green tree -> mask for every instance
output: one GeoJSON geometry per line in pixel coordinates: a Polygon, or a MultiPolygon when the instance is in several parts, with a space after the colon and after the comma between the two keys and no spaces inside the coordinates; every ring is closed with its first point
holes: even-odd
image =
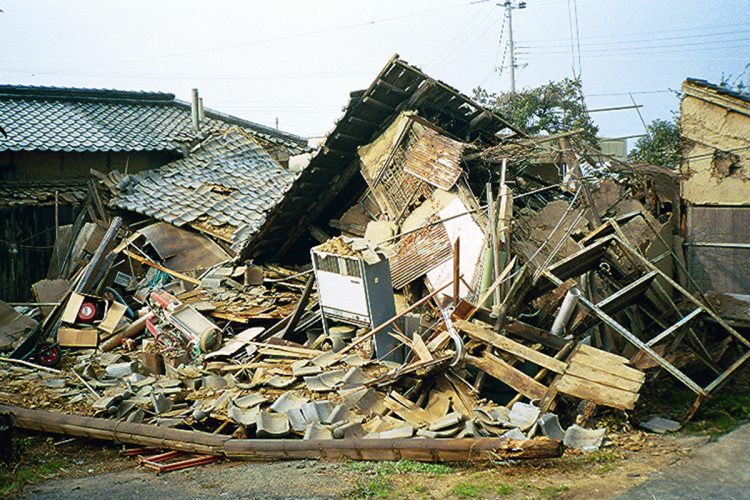
{"type": "Polygon", "coordinates": [[[681,159],[681,142],[679,126],[675,121],[668,120],[656,119],[647,126],[648,134],[647,136],[639,138],[629,156],[630,160],[636,163],[654,165],[674,169],[678,167],[681,159]]]}
{"type": "Polygon", "coordinates": [[[509,92],[500,94],[490,93],[485,89],[478,87],[473,90],[475,100],[487,107],[492,108],[508,118],[513,124],[532,135],[551,134],[579,129],[584,131],[577,138],[590,145],[595,145],[598,128],[593,122],[586,109],[580,79],[565,78],[559,81],[551,81],[547,84],[534,88],[513,93],[509,92]]]}

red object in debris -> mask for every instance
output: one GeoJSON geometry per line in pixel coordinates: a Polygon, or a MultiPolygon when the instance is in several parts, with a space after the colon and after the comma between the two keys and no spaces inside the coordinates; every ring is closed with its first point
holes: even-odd
{"type": "Polygon", "coordinates": [[[96,305],[92,302],[83,302],[79,310],[78,315],[78,321],[85,323],[92,323],[97,314],[97,309],[96,305]]]}

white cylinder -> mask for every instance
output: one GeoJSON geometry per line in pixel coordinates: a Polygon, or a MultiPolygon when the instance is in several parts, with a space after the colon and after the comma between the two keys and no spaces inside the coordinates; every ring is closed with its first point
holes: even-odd
{"type": "Polygon", "coordinates": [[[552,335],[561,336],[563,333],[565,327],[569,321],[577,305],[581,292],[576,288],[574,287],[569,290],[565,296],[557,316],[553,324],[551,331],[552,335]]]}

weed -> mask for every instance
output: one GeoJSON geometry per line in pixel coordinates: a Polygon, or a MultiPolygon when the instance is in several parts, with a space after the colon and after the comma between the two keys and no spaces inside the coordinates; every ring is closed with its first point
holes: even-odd
{"type": "Polygon", "coordinates": [[[515,491],[514,485],[500,482],[496,483],[484,482],[462,482],[455,484],[451,491],[454,495],[462,499],[483,498],[509,495],[515,491]]]}
{"type": "Polygon", "coordinates": [[[351,461],[346,464],[347,469],[355,472],[368,473],[374,473],[384,475],[412,473],[416,473],[438,475],[453,473],[453,468],[447,465],[441,464],[420,462],[409,460],[401,460],[394,462],[384,462],[351,461]]]}
{"type": "Polygon", "coordinates": [[[375,475],[374,477],[366,480],[360,480],[354,492],[350,493],[350,498],[360,499],[371,498],[388,498],[393,488],[391,481],[382,475],[375,475]]]}
{"type": "Polygon", "coordinates": [[[10,468],[0,469],[0,497],[9,496],[22,493],[24,488],[29,485],[54,477],[63,467],[64,462],[61,460],[51,460],[49,461],[32,465],[19,465],[14,468],[10,468]]]}
{"type": "Polygon", "coordinates": [[[619,456],[612,451],[597,450],[586,454],[582,458],[582,462],[592,464],[605,464],[614,462],[618,460],[619,456]]]}
{"type": "Polygon", "coordinates": [[[554,498],[558,496],[562,493],[567,491],[571,488],[567,485],[557,485],[553,486],[549,486],[539,489],[539,497],[545,499],[549,499],[554,498]]]}

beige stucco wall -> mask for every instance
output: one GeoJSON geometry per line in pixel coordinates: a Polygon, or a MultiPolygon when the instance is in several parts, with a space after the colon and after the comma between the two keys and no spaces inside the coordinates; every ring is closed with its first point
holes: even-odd
{"type": "Polygon", "coordinates": [[[681,169],[684,178],[681,183],[682,195],[686,202],[697,205],[750,205],[750,116],[744,113],[745,104],[739,104],[739,111],[703,99],[687,93],[682,102],[680,123],[684,142],[683,153],[684,160],[681,169]],[[717,151],[726,153],[723,157],[717,151]]]}

